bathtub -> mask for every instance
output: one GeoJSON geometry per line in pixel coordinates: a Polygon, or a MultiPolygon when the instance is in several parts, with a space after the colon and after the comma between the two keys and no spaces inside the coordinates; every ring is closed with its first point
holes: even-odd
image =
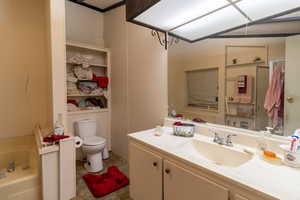
{"type": "Polygon", "coordinates": [[[41,200],[41,183],[39,175],[39,159],[35,145],[35,140],[34,136],[21,136],[23,137],[18,137],[0,140],[0,200],[41,200]],[[14,160],[16,164],[16,171],[9,173],[6,170],[8,163],[13,160],[14,160]]]}

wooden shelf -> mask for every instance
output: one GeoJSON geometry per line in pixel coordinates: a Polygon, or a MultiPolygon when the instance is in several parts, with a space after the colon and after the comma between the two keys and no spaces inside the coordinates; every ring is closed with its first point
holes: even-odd
{"type": "Polygon", "coordinates": [[[81,43],[68,41],[66,44],[66,46],[74,47],[78,48],[82,48],[83,49],[97,51],[107,53],[109,52],[108,49],[102,48],[95,46],[94,46],[87,44],[83,44],[81,43]]]}
{"type": "MultiPolygon", "coordinates": [[[[105,67],[106,69],[107,65],[105,64],[92,63],[88,64],[92,67],[105,67]]],[[[72,65],[77,65],[79,64],[67,62],[67,64],[72,65]]]]}
{"type": "Polygon", "coordinates": [[[243,118],[250,119],[254,119],[254,116],[246,116],[240,115],[228,114],[227,112],[226,116],[232,117],[243,118]]]}
{"type": "Polygon", "coordinates": [[[226,67],[231,67],[240,66],[250,65],[254,64],[252,65],[257,64],[263,64],[266,62],[264,61],[260,61],[258,62],[246,63],[234,64],[226,65],[226,67]]]}
{"type": "Polygon", "coordinates": [[[80,95],[67,95],[67,97],[97,97],[104,96],[104,94],[98,95],[91,95],[85,94],[87,95],[83,94],[78,94],[80,95]]]}
{"type": "Polygon", "coordinates": [[[106,109],[102,109],[88,110],[84,110],[76,111],[68,112],[69,115],[84,114],[95,113],[108,112],[108,111],[107,107],[106,109]]]}
{"type": "Polygon", "coordinates": [[[231,104],[244,105],[256,105],[253,103],[247,103],[233,102],[228,102],[226,103],[231,104]]]}

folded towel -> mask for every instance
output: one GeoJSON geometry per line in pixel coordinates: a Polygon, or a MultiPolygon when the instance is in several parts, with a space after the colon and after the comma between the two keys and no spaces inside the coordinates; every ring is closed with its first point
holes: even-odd
{"type": "Polygon", "coordinates": [[[94,74],[92,80],[95,81],[96,81],[98,82],[98,86],[101,88],[107,88],[109,81],[108,77],[106,76],[96,76],[94,74]]]}
{"type": "Polygon", "coordinates": [[[57,135],[53,134],[49,136],[43,138],[43,142],[52,143],[58,141],[62,139],[68,138],[70,136],[57,135]]]}

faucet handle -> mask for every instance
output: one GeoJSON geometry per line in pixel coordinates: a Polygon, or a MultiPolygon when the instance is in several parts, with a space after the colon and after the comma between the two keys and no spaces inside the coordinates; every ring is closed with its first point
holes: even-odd
{"type": "Polygon", "coordinates": [[[15,160],[11,161],[8,163],[7,172],[11,172],[15,171],[15,161],[13,161],[15,160]]]}
{"type": "Polygon", "coordinates": [[[233,146],[232,139],[233,136],[238,136],[235,134],[228,134],[226,137],[226,145],[229,146],[233,146]]]}
{"type": "Polygon", "coordinates": [[[229,134],[228,133],[227,138],[230,138],[234,136],[238,136],[235,134],[229,134]]]}
{"type": "Polygon", "coordinates": [[[213,141],[215,142],[220,139],[220,138],[218,134],[219,133],[214,132],[214,136],[213,141]]]}

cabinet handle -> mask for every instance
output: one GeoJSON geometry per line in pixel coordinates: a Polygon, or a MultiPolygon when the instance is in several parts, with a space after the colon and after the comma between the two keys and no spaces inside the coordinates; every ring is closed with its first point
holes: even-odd
{"type": "Polygon", "coordinates": [[[170,169],[165,169],[165,173],[168,174],[170,174],[170,169]]]}
{"type": "Polygon", "coordinates": [[[157,167],[157,162],[153,162],[153,166],[156,167],[157,167]]]}
{"type": "Polygon", "coordinates": [[[294,98],[292,97],[287,97],[287,102],[290,103],[294,103],[294,98]]]}

